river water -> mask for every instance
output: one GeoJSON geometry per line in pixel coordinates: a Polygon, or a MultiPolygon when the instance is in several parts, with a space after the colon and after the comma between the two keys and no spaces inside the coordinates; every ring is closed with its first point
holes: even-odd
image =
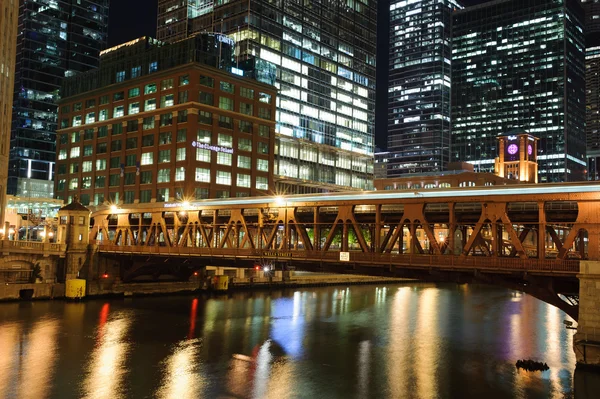
{"type": "Polygon", "coordinates": [[[573,330],[567,330],[562,323],[568,317],[560,310],[521,293],[488,286],[410,283],[405,285],[331,287],[267,292],[242,293],[216,298],[188,296],[153,297],[112,300],[90,300],[80,303],[53,301],[0,304],[0,398],[246,398],[576,398],[599,398],[600,384],[596,374],[575,374],[575,361],[572,345],[573,330]],[[526,372],[515,369],[516,359],[530,358],[546,362],[551,369],[544,372],[526,372]],[[576,384],[578,378],[587,384],[576,384]]]}

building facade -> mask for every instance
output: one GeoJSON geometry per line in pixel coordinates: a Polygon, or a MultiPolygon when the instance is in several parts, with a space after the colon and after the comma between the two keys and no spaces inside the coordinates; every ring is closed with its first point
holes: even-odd
{"type": "Polygon", "coordinates": [[[586,48],[586,136],[588,167],[589,180],[600,180],[600,83],[600,46],[596,46],[586,48]]]}
{"type": "Polygon", "coordinates": [[[387,145],[389,156],[387,163],[387,177],[393,177],[408,173],[422,173],[442,171],[450,160],[451,130],[451,62],[452,54],[451,39],[452,11],[462,8],[455,0],[419,0],[415,1],[393,0],[390,6],[390,36],[387,145]]]}
{"type": "Polygon", "coordinates": [[[588,169],[588,178],[591,180],[600,180],[600,72],[600,0],[582,0],[582,4],[585,14],[586,54],[585,69],[586,67],[586,136],[588,169]]]}
{"type": "Polygon", "coordinates": [[[8,177],[7,172],[8,160],[10,145],[10,133],[13,98],[13,93],[15,70],[16,42],[18,22],[19,0],[4,0],[2,6],[0,6],[0,208],[0,228],[4,228],[5,210],[7,203],[6,196],[6,192],[8,177]]]}
{"type": "Polygon", "coordinates": [[[237,59],[240,63],[253,57],[276,64],[276,86],[279,90],[277,102],[277,131],[275,175],[277,191],[293,193],[372,188],[374,136],[376,26],[376,0],[337,1],[299,0],[239,0],[224,2],[180,0],[161,0],[159,4],[157,38],[172,41],[194,32],[222,32],[235,39],[237,59]]]}
{"type": "Polygon", "coordinates": [[[14,104],[10,148],[8,194],[34,198],[52,197],[56,148],[56,137],[59,91],[62,82],[65,77],[97,67],[99,52],[106,44],[109,0],[30,0],[20,1],[16,75],[14,90],[14,104]]]}
{"type": "Polygon", "coordinates": [[[592,39],[593,35],[597,37],[596,41],[600,41],[600,22],[600,0],[580,0],[585,13],[585,33],[587,38],[592,39]]]}
{"type": "Polygon", "coordinates": [[[228,66],[220,67],[226,54],[232,52],[232,46],[222,45],[219,35],[198,35],[171,45],[166,45],[148,38],[143,38],[103,51],[99,69],[67,79],[63,87],[64,97],[60,103],[61,128],[58,132],[56,186],[56,197],[70,203],[77,194],[82,205],[128,204],[266,195],[273,195],[274,123],[276,91],[274,87],[227,72],[228,66]]]}
{"type": "Polygon", "coordinates": [[[504,135],[514,129],[522,130],[539,138],[537,159],[540,182],[553,182],[583,180],[586,174],[585,141],[585,90],[583,14],[579,1],[569,0],[559,2],[546,0],[498,0],[457,11],[453,15],[452,130],[452,156],[454,160],[473,163],[479,171],[492,171],[498,153],[497,136],[504,135]]]}

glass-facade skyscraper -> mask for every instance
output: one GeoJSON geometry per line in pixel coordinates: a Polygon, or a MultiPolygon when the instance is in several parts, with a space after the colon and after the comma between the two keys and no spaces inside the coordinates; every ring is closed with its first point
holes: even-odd
{"type": "Polygon", "coordinates": [[[0,228],[4,229],[4,220],[6,204],[7,167],[10,144],[10,132],[13,95],[16,47],[16,43],[18,20],[19,0],[3,0],[2,6],[0,6],[0,228]]]}
{"type": "Polygon", "coordinates": [[[440,172],[450,160],[451,128],[451,40],[452,10],[462,8],[455,0],[399,0],[392,0],[390,6],[390,32],[387,149],[387,177],[395,177],[408,173],[440,172]]]}
{"type": "Polygon", "coordinates": [[[238,62],[254,58],[276,64],[276,86],[279,90],[276,115],[277,127],[275,178],[279,192],[315,192],[345,189],[371,189],[373,173],[376,33],[376,0],[321,1],[317,0],[235,0],[227,2],[180,0],[159,0],[157,39],[173,41],[195,32],[209,31],[224,33],[235,39],[238,62]]]}
{"type": "Polygon", "coordinates": [[[20,2],[19,17],[19,30],[17,41],[16,71],[8,177],[8,193],[29,198],[49,197],[53,195],[53,181],[55,158],[59,89],[64,77],[97,67],[99,52],[106,44],[109,0],[29,0],[20,2]]]}
{"type": "Polygon", "coordinates": [[[586,67],[586,135],[588,166],[588,178],[591,180],[600,180],[600,0],[582,0],[582,4],[585,14],[586,54],[585,69],[586,67]]]}
{"type": "Polygon", "coordinates": [[[497,137],[521,129],[540,139],[538,147],[539,182],[550,182],[584,180],[586,171],[585,116],[585,91],[583,11],[577,0],[499,0],[460,10],[453,14],[452,116],[453,130],[452,159],[458,161],[466,161],[476,165],[476,170],[492,171],[497,153],[497,137]]]}

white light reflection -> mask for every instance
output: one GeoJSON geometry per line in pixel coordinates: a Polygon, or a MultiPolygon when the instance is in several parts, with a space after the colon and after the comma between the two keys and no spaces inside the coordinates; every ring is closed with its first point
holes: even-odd
{"type": "Polygon", "coordinates": [[[365,398],[369,396],[369,383],[370,367],[371,349],[371,345],[370,341],[362,341],[359,345],[358,368],[358,392],[357,397],[361,398],[365,398]]]}
{"type": "Polygon", "coordinates": [[[417,315],[415,336],[418,337],[416,345],[416,350],[414,358],[417,390],[417,396],[421,398],[432,398],[438,396],[438,369],[440,365],[440,347],[438,327],[439,303],[439,289],[424,289],[419,296],[417,308],[417,315]]]}
{"type": "Polygon", "coordinates": [[[410,373],[410,352],[411,354],[410,340],[405,338],[410,336],[409,327],[412,321],[409,308],[411,292],[409,287],[400,287],[396,293],[390,311],[390,323],[388,331],[389,337],[388,347],[387,372],[388,385],[389,385],[391,394],[389,396],[393,398],[400,398],[410,391],[409,387],[410,373]]]}
{"type": "Polygon", "coordinates": [[[129,315],[121,314],[117,314],[112,320],[108,320],[109,304],[107,303],[102,308],[96,337],[97,345],[92,353],[83,387],[85,391],[85,398],[105,398],[110,399],[123,397],[122,384],[126,373],[125,364],[125,360],[130,345],[124,340],[131,324],[131,319],[129,315]]]}
{"type": "Polygon", "coordinates": [[[15,360],[14,356],[17,352],[18,334],[17,336],[18,329],[18,325],[14,324],[7,324],[9,325],[0,326],[0,398],[6,398],[10,397],[9,394],[10,382],[14,380],[13,372],[14,370],[13,364],[15,360]]]}
{"type": "Polygon", "coordinates": [[[270,352],[271,341],[267,340],[260,348],[256,360],[256,369],[252,393],[252,398],[263,398],[267,397],[268,385],[270,378],[270,364],[272,360],[272,356],[270,352]]]}
{"type": "Polygon", "coordinates": [[[193,339],[181,342],[176,348],[174,352],[166,361],[166,370],[163,384],[157,393],[157,397],[167,399],[174,398],[179,399],[196,398],[201,397],[201,389],[203,386],[203,381],[198,369],[197,357],[200,346],[200,339],[193,339]]]}
{"type": "Polygon", "coordinates": [[[573,365],[576,361],[574,351],[568,347],[566,348],[561,344],[566,341],[570,342],[572,341],[560,335],[564,335],[573,330],[567,330],[564,326],[562,321],[565,316],[568,321],[574,321],[570,317],[566,316],[562,311],[555,307],[547,304],[543,304],[546,308],[546,327],[547,332],[546,337],[547,338],[545,352],[545,357],[543,361],[547,363],[550,369],[543,374],[549,373],[548,378],[551,385],[551,398],[563,398],[564,396],[560,375],[564,370],[566,364],[573,365]]]}
{"type": "Polygon", "coordinates": [[[19,397],[24,398],[43,398],[47,396],[51,390],[51,383],[53,375],[53,368],[56,357],[57,346],[56,337],[58,330],[58,322],[55,320],[43,320],[35,324],[31,333],[27,338],[26,350],[26,354],[23,361],[19,387],[19,397]]]}

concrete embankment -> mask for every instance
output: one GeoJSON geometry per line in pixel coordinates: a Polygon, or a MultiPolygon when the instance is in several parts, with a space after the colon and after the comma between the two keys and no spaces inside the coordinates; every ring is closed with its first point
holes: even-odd
{"type": "MultiPolygon", "coordinates": [[[[410,282],[415,280],[358,275],[338,274],[304,273],[300,273],[285,279],[279,276],[273,277],[247,278],[231,278],[228,291],[258,290],[343,285],[380,284],[389,284],[410,282]]],[[[198,279],[194,281],[182,282],[148,282],[126,283],[97,281],[87,283],[86,297],[116,296],[163,295],[204,291],[206,287],[202,280],[198,279]]],[[[65,297],[65,284],[55,283],[43,283],[41,284],[12,284],[0,286],[0,300],[47,299],[61,299],[65,297]]]]}

